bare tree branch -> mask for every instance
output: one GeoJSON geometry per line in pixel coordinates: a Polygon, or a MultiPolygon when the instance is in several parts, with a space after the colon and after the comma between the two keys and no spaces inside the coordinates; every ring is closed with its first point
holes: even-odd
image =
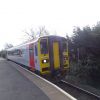
{"type": "Polygon", "coordinates": [[[24,33],[26,33],[28,35],[30,40],[35,39],[38,37],[42,36],[49,35],[49,33],[45,28],[45,26],[37,28],[40,30],[38,31],[37,32],[33,30],[33,28],[30,29],[30,32],[24,31],[24,33]]]}

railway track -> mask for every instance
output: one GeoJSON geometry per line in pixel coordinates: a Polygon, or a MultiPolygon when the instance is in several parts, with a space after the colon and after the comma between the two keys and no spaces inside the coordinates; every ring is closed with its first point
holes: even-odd
{"type": "Polygon", "coordinates": [[[44,77],[42,78],[44,78],[58,86],[68,93],[74,97],[78,100],[100,100],[100,96],[97,95],[91,92],[79,87],[75,85],[73,84],[75,83],[72,84],[64,80],[59,80],[58,82],[55,78],[54,81],[52,78],[44,77]]]}
{"type": "Polygon", "coordinates": [[[97,95],[88,91],[74,85],[70,83],[65,81],[66,80],[62,80],[59,82],[55,84],[57,85],[64,90],[79,100],[100,100],[100,96],[97,95]]]}
{"type": "Polygon", "coordinates": [[[73,84],[75,83],[72,84],[64,80],[57,80],[59,79],[55,80],[57,79],[53,79],[50,77],[43,77],[42,75],[42,77],[51,82],[58,86],[71,95],[76,98],[78,99],[76,100],[100,100],[100,96],[97,95],[91,92],[79,87],[75,85],[73,84]]]}

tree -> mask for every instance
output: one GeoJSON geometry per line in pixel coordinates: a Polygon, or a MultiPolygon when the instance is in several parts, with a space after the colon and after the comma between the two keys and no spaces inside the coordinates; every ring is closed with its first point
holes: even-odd
{"type": "Polygon", "coordinates": [[[49,35],[49,34],[48,30],[44,27],[40,27],[38,32],[39,36],[39,37],[49,35]]]}
{"type": "Polygon", "coordinates": [[[88,55],[91,54],[89,55],[93,54],[92,55],[97,57],[98,55],[100,58],[100,23],[95,26],[91,28],[88,26],[82,28],[84,29],[80,29],[79,27],[75,29],[74,30],[74,36],[71,38],[73,38],[73,42],[75,46],[75,47],[80,48],[82,47],[83,48],[87,50],[88,55]]]}
{"type": "Polygon", "coordinates": [[[11,44],[6,43],[5,45],[5,49],[8,49],[13,47],[13,45],[11,44]]]}
{"type": "Polygon", "coordinates": [[[81,29],[80,27],[75,27],[74,32],[73,30],[74,34],[72,38],[72,42],[74,46],[73,45],[73,49],[79,48],[79,50],[81,65],[82,67],[79,66],[79,73],[78,71],[79,76],[84,77],[85,74],[87,78],[92,79],[87,81],[94,82],[98,81],[96,82],[100,83],[100,22],[99,22],[94,26],[92,27],[86,26],[81,29]],[[84,71],[85,69],[85,73],[84,71]],[[83,52],[84,51],[86,52],[83,52]]]}
{"type": "Polygon", "coordinates": [[[30,29],[30,32],[25,31],[25,33],[29,36],[29,40],[31,40],[32,38],[32,40],[37,38],[43,36],[49,35],[49,33],[47,29],[43,26],[44,27],[40,27],[39,26],[38,31],[33,30],[33,28],[30,29]]]}

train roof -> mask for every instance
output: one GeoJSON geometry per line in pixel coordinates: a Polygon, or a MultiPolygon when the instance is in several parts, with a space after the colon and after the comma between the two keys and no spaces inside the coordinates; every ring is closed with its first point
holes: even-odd
{"type": "Polygon", "coordinates": [[[33,39],[24,43],[18,45],[11,48],[7,49],[8,51],[19,47],[22,46],[26,45],[37,42],[40,38],[45,38],[49,37],[47,38],[52,37],[50,38],[54,37],[52,38],[57,37],[59,37],[60,39],[60,37],[64,39],[67,39],[65,37],[53,35],[48,35],[44,36],[38,37],[37,38],[33,40],[33,39]]]}

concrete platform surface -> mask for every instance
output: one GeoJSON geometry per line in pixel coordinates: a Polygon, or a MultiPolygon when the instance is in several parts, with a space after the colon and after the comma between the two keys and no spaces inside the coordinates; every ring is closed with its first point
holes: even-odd
{"type": "Polygon", "coordinates": [[[77,100],[69,94],[64,91],[55,85],[48,81],[33,73],[28,70],[25,69],[19,65],[14,63],[14,62],[3,60],[5,59],[0,58],[0,100],[77,100]]]}
{"type": "Polygon", "coordinates": [[[12,66],[8,63],[7,62],[7,61],[1,58],[0,59],[0,100],[50,100],[46,94],[32,82],[30,81],[17,70],[12,66]]]}

